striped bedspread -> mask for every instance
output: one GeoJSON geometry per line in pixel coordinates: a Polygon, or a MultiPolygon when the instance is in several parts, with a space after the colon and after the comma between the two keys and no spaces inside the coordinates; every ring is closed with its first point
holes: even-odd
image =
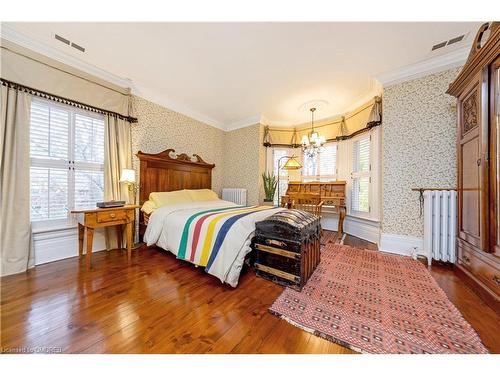
{"type": "Polygon", "coordinates": [[[250,241],[255,229],[255,223],[282,209],[265,206],[242,207],[230,202],[220,200],[208,202],[196,202],[162,207],[154,211],[150,218],[144,238],[148,245],[155,244],[173,253],[180,259],[205,267],[205,271],[216,276],[222,281],[236,287],[245,255],[250,251],[250,241]]]}

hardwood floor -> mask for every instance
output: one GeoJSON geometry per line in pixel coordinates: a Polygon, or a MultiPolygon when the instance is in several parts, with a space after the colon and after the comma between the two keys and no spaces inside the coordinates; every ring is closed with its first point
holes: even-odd
{"type": "MultiPolygon", "coordinates": [[[[353,353],[350,350],[305,332],[268,313],[267,309],[283,289],[279,286],[258,277],[250,270],[243,274],[236,289],[223,285],[213,277],[187,263],[176,260],[172,254],[155,249],[135,250],[130,264],[124,251],[97,252],[94,258],[94,269],[89,272],[85,271],[84,259],[73,258],[40,266],[25,273],[1,278],[1,331],[0,344],[3,352],[28,348],[52,352],[85,353],[353,353]]],[[[498,337],[499,317],[455,277],[451,268],[438,266],[432,268],[432,272],[449,297],[479,333],[485,344],[492,352],[500,352],[498,337]]],[[[377,246],[347,235],[344,244],[374,250],[377,246]]]]}

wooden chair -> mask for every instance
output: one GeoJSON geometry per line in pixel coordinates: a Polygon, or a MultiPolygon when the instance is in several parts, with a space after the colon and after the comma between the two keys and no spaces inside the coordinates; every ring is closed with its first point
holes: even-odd
{"type": "Polygon", "coordinates": [[[288,196],[282,196],[280,201],[281,207],[287,208],[290,209],[292,208],[292,199],[288,196]]]}
{"type": "Polygon", "coordinates": [[[315,214],[321,218],[322,214],[322,210],[323,202],[319,194],[301,193],[297,193],[292,195],[289,199],[291,199],[291,208],[306,211],[315,214]]]}

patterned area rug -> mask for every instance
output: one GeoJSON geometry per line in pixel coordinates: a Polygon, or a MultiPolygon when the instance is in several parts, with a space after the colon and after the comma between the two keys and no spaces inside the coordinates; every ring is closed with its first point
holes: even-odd
{"type": "Polygon", "coordinates": [[[286,288],[269,309],[272,313],[309,332],[359,352],[371,353],[488,353],[477,334],[456,308],[447,298],[424,265],[410,258],[373,251],[367,251],[343,245],[328,243],[322,248],[321,263],[301,292],[286,288]]]}

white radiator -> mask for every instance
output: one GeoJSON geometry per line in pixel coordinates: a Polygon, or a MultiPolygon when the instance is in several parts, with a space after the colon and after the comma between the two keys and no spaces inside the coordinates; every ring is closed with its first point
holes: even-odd
{"type": "Polygon", "coordinates": [[[247,191],[246,189],[236,188],[223,188],[222,191],[222,199],[228,201],[233,202],[237,204],[246,206],[247,202],[247,191]]]}
{"type": "Polygon", "coordinates": [[[428,264],[431,264],[432,259],[454,263],[456,259],[457,202],[457,195],[456,191],[444,190],[432,191],[428,190],[423,192],[424,198],[424,252],[427,254],[428,264]]]}

